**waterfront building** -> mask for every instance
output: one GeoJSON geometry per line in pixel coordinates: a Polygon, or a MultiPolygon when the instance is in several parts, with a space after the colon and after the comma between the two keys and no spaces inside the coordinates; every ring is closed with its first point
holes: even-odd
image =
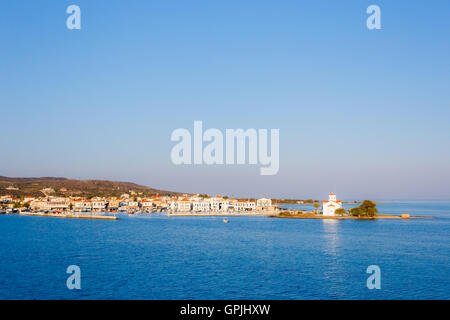
{"type": "Polygon", "coordinates": [[[127,205],[126,211],[131,212],[135,212],[139,211],[139,203],[136,201],[129,201],[127,205]]]}
{"type": "Polygon", "coordinates": [[[168,203],[168,209],[174,212],[176,212],[178,208],[178,201],[176,200],[169,200],[168,203]]]}
{"type": "Polygon", "coordinates": [[[42,199],[36,200],[30,202],[30,209],[35,210],[44,211],[59,210],[63,211],[64,210],[68,210],[69,208],[69,199],[64,198],[60,197],[50,197],[42,199]]]}
{"type": "Polygon", "coordinates": [[[154,206],[157,207],[161,207],[162,205],[162,200],[160,196],[156,195],[157,196],[153,196],[149,198],[152,200],[154,206]]]}
{"type": "Polygon", "coordinates": [[[145,212],[152,212],[153,210],[153,201],[148,199],[143,199],[141,203],[142,209],[145,212]]]}
{"type": "Polygon", "coordinates": [[[95,211],[100,212],[105,210],[106,205],[106,201],[102,199],[93,199],[92,202],[92,210],[95,211]]]}
{"type": "Polygon", "coordinates": [[[46,210],[46,201],[38,200],[33,200],[30,205],[30,209],[35,210],[41,211],[42,210],[46,210]]]}
{"type": "Polygon", "coordinates": [[[110,198],[108,202],[108,211],[117,211],[119,207],[120,201],[120,200],[114,197],[112,198],[110,198]]]}
{"type": "Polygon", "coordinates": [[[231,208],[231,201],[228,199],[222,199],[220,202],[220,208],[219,210],[223,212],[229,211],[231,208]]]}
{"type": "Polygon", "coordinates": [[[264,211],[265,210],[270,210],[272,207],[272,203],[271,199],[263,198],[257,200],[256,205],[257,209],[260,210],[264,211]]]}
{"type": "Polygon", "coordinates": [[[77,212],[82,212],[91,211],[92,209],[92,202],[89,200],[76,200],[75,202],[74,200],[73,210],[77,212]]]}
{"type": "Polygon", "coordinates": [[[210,198],[210,210],[214,212],[216,212],[220,211],[221,208],[222,198],[221,196],[214,196],[216,197],[210,198]]]}
{"type": "Polygon", "coordinates": [[[128,200],[121,199],[119,202],[119,206],[118,211],[127,211],[128,201],[128,200]]]}
{"type": "Polygon", "coordinates": [[[252,201],[239,200],[235,203],[234,207],[235,211],[241,212],[242,211],[252,211],[256,210],[256,202],[252,201]]]}
{"type": "Polygon", "coordinates": [[[182,198],[184,199],[177,201],[177,211],[184,212],[188,212],[192,210],[191,205],[191,201],[186,198],[182,198]]]}
{"type": "Polygon", "coordinates": [[[236,208],[238,201],[239,200],[235,199],[230,198],[232,199],[227,199],[228,205],[228,211],[237,211],[236,208]]]}
{"type": "Polygon", "coordinates": [[[244,211],[244,200],[239,200],[235,203],[234,208],[234,210],[240,212],[240,211],[244,211]]]}
{"type": "Polygon", "coordinates": [[[62,197],[49,197],[48,200],[47,206],[47,210],[68,210],[69,208],[69,199],[62,197]]]}
{"type": "Polygon", "coordinates": [[[198,199],[200,200],[193,201],[192,204],[192,211],[197,212],[207,212],[211,211],[211,203],[209,199],[198,199]]]}
{"type": "Polygon", "coordinates": [[[336,200],[336,196],[334,193],[330,193],[329,195],[329,199],[327,201],[323,201],[323,215],[326,216],[333,216],[337,215],[335,213],[336,209],[341,208],[342,208],[342,203],[340,200],[336,200]]]}
{"type": "Polygon", "coordinates": [[[244,204],[245,210],[248,211],[255,211],[256,209],[256,202],[254,201],[246,201],[244,204]]]}

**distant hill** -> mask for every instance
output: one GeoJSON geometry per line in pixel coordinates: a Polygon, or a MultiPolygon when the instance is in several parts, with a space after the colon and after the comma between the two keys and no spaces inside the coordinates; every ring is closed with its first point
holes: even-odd
{"type": "Polygon", "coordinates": [[[97,196],[119,196],[124,193],[128,193],[131,191],[145,195],[153,195],[157,194],[164,195],[176,195],[180,193],[170,191],[160,190],[128,182],[120,182],[104,180],[77,180],[58,177],[22,178],[15,178],[0,176],[0,195],[11,195],[16,197],[25,196],[36,196],[34,197],[44,196],[45,194],[61,196],[80,196],[84,197],[97,196]],[[48,190],[43,192],[42,189],[54,189],[54,192],[48,190]]]}

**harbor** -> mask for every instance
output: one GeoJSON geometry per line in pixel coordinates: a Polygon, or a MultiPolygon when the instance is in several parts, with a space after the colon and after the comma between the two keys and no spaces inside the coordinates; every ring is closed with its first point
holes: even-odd
{"type": "Polygon", "coordinates": [[[330,219],[339,220],[358,219],[362,220],[387,219],[419,219],[424,217],[412,215],[406,212],[395,213],[387,212],[378,215],[377,203],[367,200],[357,204],[347,204],[345,209],[343,201],[337,199],[336,194],[330,193],[327,200],[321,201],[313,201],[305,207],[300,204],[295,205],[277,204],[275,199],[268,198],[250,199],[235,199],[224,196],[190,195],[164,196],[155,195],[151,196],[139,195],[131,191],[130,194],[125,193],[118,197],[68,197],[48,196],[35,198],[31,197],[16,198],[11,196],[0,196],[0,214],[17,214],[33,216],[111,220],[117,220],[116,215],[125,214],[130,216],[145,214],[163,214],[169,217],[246,216],[261,216],[283,218],[306,219],[330,219]]]}
{"type": "Polygon", "coordinates": [[[46,217],[69,218],[86,219],[110,220],[118,220],[119,218],[115,216],[110,216],[95,214],[82,214],[70,212],[64,213],[55,213],[35,212],[20,212],[19,215],[33,216],[46,217]]]}
{"type": "MultiPolygon", "coordinates": [[[[450,202],[386,202],[377,206],[381,216],[388,214],[398,216],[407,211],[412,216],[433,216],[437,219],[382,219],[368,220],[346,219],[278,219],[267,216],[200,216],[186,217],[155,213],[135,214],[117,214],[120,220],[115,220],[62,219],[47,217],[33,217],[16,214],[0,215],[0,224],[2,255],[4,285],[0,287],[0,296],[9,299],[150,299],[206,299],[210,298],[251,299],[325,299],[329,298],[350,299],[373,299],[374,291],[367,290],[365,277],[367,265],[381,263],[382,272],[391,273],[383,288],[375,293],[382,299],[450,298],[448,269],[450,202]],[[73,264],[80,265],[82,274],[82,289],[78,291],[66,289],[66,267],[73,264]],[[326,279],[321,278],[321,274],[328,274],[326,279]],[[409,285],[399,290],[406,281],[409,285]],[[28,277],[20,277],[28,271],[28,277]],[[332,291],[339,286],[341,291],[332,291]]],[[[291,210],[301,206],[290,205],[291,210]]]]}

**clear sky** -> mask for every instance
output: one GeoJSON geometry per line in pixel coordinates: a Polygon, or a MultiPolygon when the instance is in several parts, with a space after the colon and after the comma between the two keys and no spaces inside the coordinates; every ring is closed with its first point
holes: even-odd
{"type": "Polygon", "coordinates": [[[381,1],[217,0],[163,1],[8,0],[0,2],[0,176],[59,176],[83,179],[107,179],[129,181],[169,190],[238,196],[268,196],[324,199],[333,190],[342,200],[450,199],[450,1],[381,1]],[[205,128],[280,128],[280,170],[276,176],[259,176],[259,166],[175,166],[170,159],[170,151],[175,144],[169,140],[175,128],[193,129],[193,120],[202,120],[205,128]],[[68,30],[66,9],[71,3],[81,7],[81,30],[68,30]],[[371,3],[381,7],[381,30],[368,30],[366,9],[371,3]]]}

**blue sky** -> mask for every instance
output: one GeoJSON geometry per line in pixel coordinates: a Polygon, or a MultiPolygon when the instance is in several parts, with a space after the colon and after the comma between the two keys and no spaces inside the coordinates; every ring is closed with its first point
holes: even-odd
{"type": "Polygon", "coordinates": [[[322,199],[332,190],[342,199],[450,199],[450,61],[450,1],[234,1],[36,1],[8,0],[0,2],[0,80],[1,142],[0,176],[62,176],[71,178],[124,180],[169,190],[215,194],[309,198],[322,199]],[[259,176],[259,166],[175,166],[170,159],[172,130],[179,128],[193,129],[193,120],[202,120],[205,128],[280,128],[280,170],[276,176],[259,176]],[[366,29],[366,8],[372,4],[380,5],[382,30],[366,29]],[[68,30],[66,8],[72,4],[81,6],[82,30],[68,30]]]}

